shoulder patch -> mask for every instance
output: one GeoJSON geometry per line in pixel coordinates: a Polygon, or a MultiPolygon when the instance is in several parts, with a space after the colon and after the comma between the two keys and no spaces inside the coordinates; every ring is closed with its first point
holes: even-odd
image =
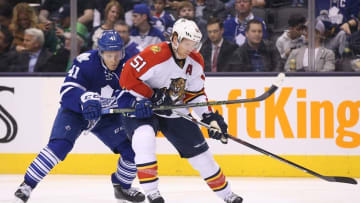
{"type": "Polygon", "coordinates": [[[156,54],[161,51],[161,47],[157,45],[154,45],[150,47],[150,50],[155,54],[156,54]]]}

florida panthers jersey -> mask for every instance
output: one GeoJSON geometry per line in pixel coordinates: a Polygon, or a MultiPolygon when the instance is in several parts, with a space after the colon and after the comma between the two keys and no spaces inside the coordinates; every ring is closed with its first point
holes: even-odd
{"type": "MultiPolygon", "coordinates": [[[[127,89],[129,92],[138,97],[143,97],[150,98],[153,93],[153,88],[166,89],[171,97],[174,103],[199,102],[205,102],[207,99],[204,89],[205,76],[203,71],[204,67],[204,62],[200,53],[195,53],[193,52],[186,58],[183,66],[179,66],[176,62],[172,52],[171,45],[167,41],[148,47],[130,60],[125,64],[120,79],[120,83],[123,89],[127,89]]],[[[194,109],[198,115],[202,115],[204,113],[208,113],[210,109],[207,107],[198,107],[194,109]]],[[[188,109],[182,109],[183,113],[188,113],[188,109]]],[[[172,115],[169,117],[177,117],[176,115],[172,115]]]]}
{"type": "Polygon", "coordinates": [[[82,112],[81,108],[80,97],[83,93],[87,91],[96,92],[100,94],[103,100],[114,98],[115,94],[119,94],[121,90],[120,86],[118,82],[123,65],[128,59],[127,54],[123,60],[119,64],[115,71],[111,71],[106,67],[101,58],[97,50],[93,50],[91,51],[85,52],[79,55],[75,58],[71,67],[60,90],[61,96],[61,100],[60,102],[62,107],[77,112],[82,112]]]}

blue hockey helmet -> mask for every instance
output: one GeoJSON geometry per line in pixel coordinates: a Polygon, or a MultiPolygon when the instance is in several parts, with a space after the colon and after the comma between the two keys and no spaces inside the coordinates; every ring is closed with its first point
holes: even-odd
{"type": "Polygon", "coordinates": [[[100,51],[122,51],[124,48],[124,43],[119,34],[114,30],[106,30],[105,32],[104,30],[98,41],[98,47],[100,51]]]}

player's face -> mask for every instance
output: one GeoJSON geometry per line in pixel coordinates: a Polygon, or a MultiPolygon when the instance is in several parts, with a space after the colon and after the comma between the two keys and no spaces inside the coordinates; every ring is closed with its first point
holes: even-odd
{"type": "Polygon", "coordinates": [[[253,23],[251,24],[250,25],[249,29],[246,33],[246,36],[249,42],[253,44],[260,44],[262,40],[263,34],[262,30],[262,26],[261,24],[253,23]]]}
{"type": "Polygon", "coordinates": [[[179,43],[177,51],[177,56],[178,54],[179,59],[183,59],[187,57],[191,52],[196,51],[199,45],[200,44],[196,42],[185,38],[179,43]]]}
{"type": "Polygon", "coordinates": [[[215,44],[217,44],[221,41],[224,30],[224,29],[219,27],[221,26],[217,23],[213,23],[215,24],[211,24],[207,26],[207,28],[208,36],[211,42],[215,44]]]}
{"type": "Polygon", "coordinates": [[[116,69],[120,62],[122,58],[122,52],[120,51],[104,51],[102,54],[103,59],[105,64],[109,70],[113,71],[116,70],[116,69]]]}

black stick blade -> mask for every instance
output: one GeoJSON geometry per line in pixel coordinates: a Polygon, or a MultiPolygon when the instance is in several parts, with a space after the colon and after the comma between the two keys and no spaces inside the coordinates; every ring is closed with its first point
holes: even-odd
{"type": "Polygon", "coordinates": [[[352,184],[356,185],[357,183],[357,181],[355,179],[348,177],[331,176],[330,176],[324,176],[324,179],[331,182],[338,182],[352,184]]]}

